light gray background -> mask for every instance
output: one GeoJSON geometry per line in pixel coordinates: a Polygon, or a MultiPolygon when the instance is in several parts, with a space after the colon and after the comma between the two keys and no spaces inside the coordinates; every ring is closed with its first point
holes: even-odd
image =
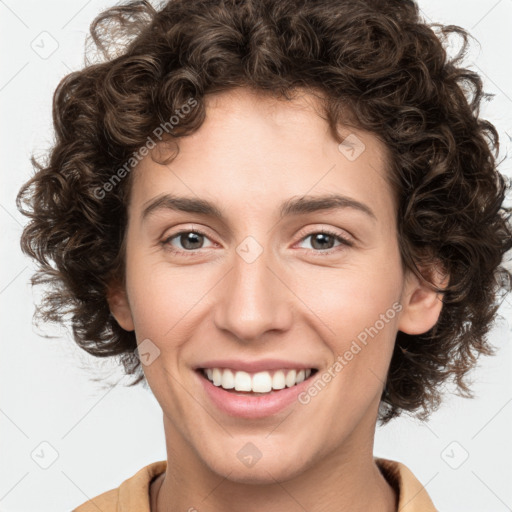
{"type": "MultiPolygon", "coordinates": [[[[83,65],[83,42],[90,22],[102,9],[114,4],[106,0],[72,1],[30,1],[0,0],[0,34],[2,62],[0,67],[1,159],[0,220],[1,224],[0,309],[1,316],[0,423],[0,511],[66,511],[119,484],[148,463],[166,459],[161,412],[149,389],[123,387],[122,374],[106,361],[93,359],[77,350],[66,332],[50,325],[44,331],[59,336],[52,340],[41,337],[32,325],[34,302],[40,293],[27,283],[34,266],[19,250],[19,237],[25,220],[17,211],[13,200],[20,186],[31,175],[30,153],[41,154],[52,140],[50,98],[61,77],[83,65]],[[99,382],[91,381],[87,363],[100,367],[99,382]],[[110,391],[103,386],[106,381],[120,383],[110,391]],[[59,456],[46,470],[39,466],[50,464],[55,455],[59,456]],[[48,57],[53,44],[59,47],[48,57]]],[[[511,318],[511,297],[500,311],[503,318],[491,333],[491,341],[500,348],[497,358],[484,358],[473,376],[477,398],[471,401],[447,394],[444,406],[425,423],[403,417],[377,432],[375,454],[405,463],[425,486],[440,511],[512,511],[512,442],[510,436],[512,422],[511,327],[504,319],[511,318]]],[[[497,94],[481,113],[499,128],[503,156],[512,149],[512,0],[422,0],[420,5],[427,19],[468,28],[481,44],[473,46],[467,62],[483,75],[486,91],[497,94]]],[[[501,164],[501,171],[511,175],[510,159],[501,164]]]]}

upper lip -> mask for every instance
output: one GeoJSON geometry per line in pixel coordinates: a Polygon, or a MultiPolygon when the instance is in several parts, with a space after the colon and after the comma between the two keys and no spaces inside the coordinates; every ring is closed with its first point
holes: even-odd
{"type": "Polygon", "coordinates": [[[224,359],[220,360],[212,360],[206,361],[195,366],[195,369],[218,368],[225,368],[252,373],[262,371],[269,371],[283,369],[311,369],[316,367],[308,363],[306,364],[288,360],[266,359],[251,361],[246,361],[238,359],[224,359]]]}

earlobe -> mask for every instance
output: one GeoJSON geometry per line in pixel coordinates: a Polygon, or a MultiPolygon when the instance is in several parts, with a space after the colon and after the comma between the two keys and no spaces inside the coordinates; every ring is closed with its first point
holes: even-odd
{"type": "Polygon", "coordinates": [[[126,331],[134,331],[134,325],[131,310],[126,292],[126,290],[121,285],[114,285],[109,287],[107,295],[107,300],[111,312],[119,325],[126,331]]]}
{"type": "MultiPolygon", "coordinates": [[[[412,271],[408,270],[407,273],[401,303],[403,307],[398,324],[398,329],[404,333],[413,335],[422,334],[431,329],[438,321],[442,308],[442,294],[436,292],[429,287],[427,283],[422,282],[412,271]]],[[[437,287],[442,289],[448,284],[448,276],[436,272],[434,281],[437,287]]]]}

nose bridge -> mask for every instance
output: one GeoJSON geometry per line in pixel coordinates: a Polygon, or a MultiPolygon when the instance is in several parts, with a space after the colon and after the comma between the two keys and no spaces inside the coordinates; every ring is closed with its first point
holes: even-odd
{"type": "Polygon", "coordinates": [[[247,237],[236,249],[236,254],[233,255],[233,267],[224,280],[224,285],[221,292],[222,296],[217,303],[215,315],[215,322],[218,328],[229,331],[242,341],[252,341],[262,337],[268,330],[286,330],[291,325],[292,315],[290,304],[286,292],[286,288],[276,276],[270,250],[264,250],[252,237],[247,237]]]}

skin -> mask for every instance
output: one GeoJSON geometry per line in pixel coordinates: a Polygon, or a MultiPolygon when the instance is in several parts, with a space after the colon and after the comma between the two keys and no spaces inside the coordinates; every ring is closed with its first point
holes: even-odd
{"type": "Polygon", "coordinates": [[[207,96],[207,118],[198,131],[179,140],[179,155],[169,165],[159,165],[149,155],[137,165],[133,176],[126,244],[126,287],[111,285],[109,300],[111,311],[123,329],[134,330],[139,343],[148,337],[161,353],[144,371],[149,385],[162,408],[169,468],[151,487],[152,511],[165,512],[192,510],[214,512],[239,511],[396,511],[396,495],[373,461],[373,444],[379,404],[398,329],[411,334],[425,332],[436,323],[442,304],[439,297],[402,268],[397,239],[394,197],[386,176],[386,148],[373,134],[346,128],[344,134],[355,133],[365,144],[364,153],[350,162],[329,132],[327,122],[320,117],[315,97],[308,93],[291,101],[272,99],[243,88],[207,96]],[[371,326],[398,301],[402,308],[307,406],[299,403],[274,416],[253,420],[230,417],[216,409],[205,394],[192,368],[206,359],[231,358],[248,359],[278,358],[304,362],[325,372],[366,327],[371,326]],[[334,192],[345,195],[370,206],[375,218],[351,207],[279,218],[281,202],[304,195],[316,196],[334,192]],[[142,221],[142,212],[149,202],[164,193],[205,199],[215,202],[226,216],[226,222],[200,214],[161,210],[142,221]],[[188,256],[173,254],[170,249],[188,250],[176,232],[198,228],[206,233],[188,256]],[[248,235],[254,237],[264,250],[250,265],[235,250],[248,235]],[[263,456],[253,467],[245,467],[236,454],[248,441],[256,445],[263,456]],[[350,246],[333,239],[325,252],[312,235],[326,228],[353,242],[350,246]]]}

